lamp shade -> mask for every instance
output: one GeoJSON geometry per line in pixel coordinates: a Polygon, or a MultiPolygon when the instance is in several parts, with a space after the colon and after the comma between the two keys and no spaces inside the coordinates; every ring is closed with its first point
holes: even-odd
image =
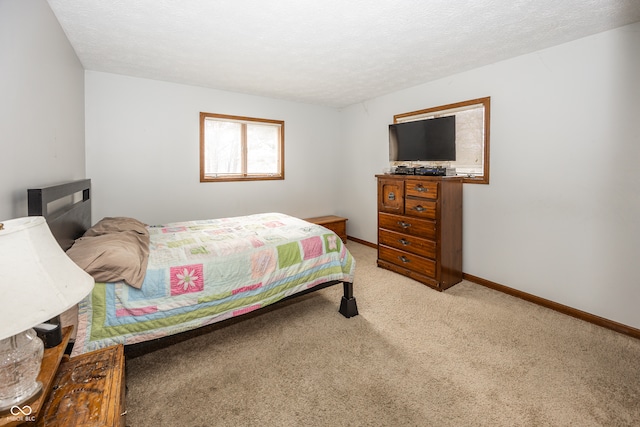
{"type": "Polygon", "coordinates": [[[43,217],[34,216],[3,221],[3,228],[0,232],[0,340],[24,331],[48,320],[67,310],[84,298],[92,290],[94,283],[93,278],[74,263],[59,246],[43,217]]]}

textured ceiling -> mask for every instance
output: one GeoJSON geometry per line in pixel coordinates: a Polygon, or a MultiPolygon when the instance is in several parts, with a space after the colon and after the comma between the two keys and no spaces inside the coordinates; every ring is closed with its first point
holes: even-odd
{"type": "Polygon", "coordinates": [[[180,83],[335,107],[342,107],[439,78],[635,22],[640,20],[640,0],[246,0],[48,0],[85,69],[180,83]]]}

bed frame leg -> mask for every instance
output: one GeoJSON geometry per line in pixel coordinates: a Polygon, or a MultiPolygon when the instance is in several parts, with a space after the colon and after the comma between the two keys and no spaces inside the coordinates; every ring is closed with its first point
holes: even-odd
{"type": "Polygon", "coordinates": [[[358,311],[356,301],[353,295],[353,283],[349,282],[343,282],[344,295],[341,300],[339,311],[342,315],[348,318],[358,315],[358,311]]]}

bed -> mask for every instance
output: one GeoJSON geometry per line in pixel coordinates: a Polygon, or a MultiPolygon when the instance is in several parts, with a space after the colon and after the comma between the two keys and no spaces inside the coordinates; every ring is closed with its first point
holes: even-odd
{"type": "Polygon", "coordinates": [[[264,307],[329,286],[342,283],[344,292],[338,311],[348,319],[358,314],[353,288],[355,261],[339,237],[329,229],[280,213],[264,213],[239,217],[190,221],[148,226],[133,218],[115,217],[102,219],[95,224],[91,224],[91,180],[85,179],[58,185],[28,190],[28,214],[45,217],[53,235],[68,255],[97,280],[93,290],[78,306],[77,329],[72,356],[119,343],[129,345],[171,336],[253,312],[264,307]]]}

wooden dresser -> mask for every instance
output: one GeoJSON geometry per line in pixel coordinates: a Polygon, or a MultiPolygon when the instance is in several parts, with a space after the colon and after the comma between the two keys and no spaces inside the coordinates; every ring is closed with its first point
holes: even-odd
{"type": "Polygon", "coordinates": [[[441,291],[454,285],[462,280],[462,177],[433,177],[410,175],[377,175],[378,189],[378,266],[401,274],[441,291]]]}

